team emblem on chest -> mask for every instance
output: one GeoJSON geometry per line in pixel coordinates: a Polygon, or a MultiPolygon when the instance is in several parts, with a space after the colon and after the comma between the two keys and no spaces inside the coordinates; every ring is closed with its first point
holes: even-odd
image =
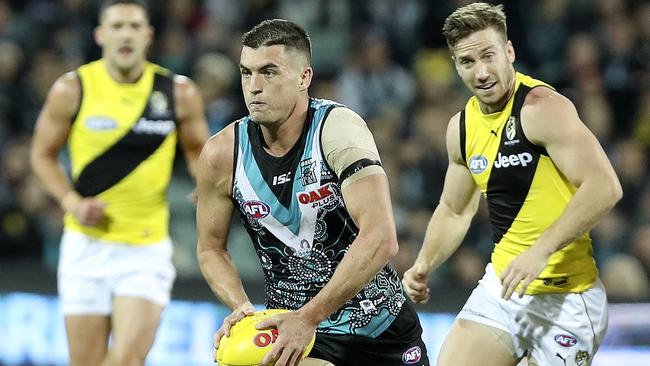
{"type": "Polygon", "coordinates": [[[514,116],[510,116],[506,124],[506,129],[505,127],[506,132],[506,136],[508,140],[513,140],[516,135],[515,122],[515,118],[514,116]]]}
{"type": "Polygon", "coordinates": [[[505,140],[504,145],[509,146],[511,146],[519,143],[521,141],[518,139],[516,139],[516,117],[514,116],[510,116],[507,121],[505,127],[505,132],[507,140],[505,140]]]}
{"type": "Polygon", "coordinates": [[[316,162],[311,158],[300,161],[301,177],[301,181],[302,185],[306,187],[308,185],[318,182],[315,170],[316,162]]]}

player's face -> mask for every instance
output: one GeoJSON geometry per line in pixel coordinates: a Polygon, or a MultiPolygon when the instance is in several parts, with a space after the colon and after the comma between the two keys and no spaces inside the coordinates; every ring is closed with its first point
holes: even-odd
{"type": "Polygon", "coordinates": [[[306,91],[310,81],[311,70],[305,57],[294,50],[283,45],[273,45],[254,48],[244,46],[241,53],[240,68],[242,90],[245,102],[252,120],[257,123],[267,125],[285,121],[291,114],[297,103],[306,91]]]}
{"type": "Polygon", "coordinates": [[[499,33],[491,27],[471,34],[457,42],[453,52],[456,70],[465,84],[478,99],[484,112],[490,113],[498,111],[504,107],[514,88],[515,73],[512,64],[515,59],[515,53],[510,41],[505,41],[499,33]]]}
{"type": "Polygon", "coordinates": [[[117,4],[107,8],[101,15],[100,24],[96,30],[96,40],[103,50],[103,57],[110,67],[113,67],[122,72],[127,72],[140,65],[146,57],[147,49],[151,42],[153,33],[153,29],[149,24],[147,16],[144,9],[137,5],[123,4],[117,4]]]}

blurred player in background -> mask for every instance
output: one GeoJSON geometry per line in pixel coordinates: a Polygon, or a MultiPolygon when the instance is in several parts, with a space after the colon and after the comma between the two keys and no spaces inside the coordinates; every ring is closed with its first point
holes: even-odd
{"type": "Polygon", "coordinates": [[[407,295],[416,302],[426,302],[431,295],[427,286],[428,275],[458,248],[476,211],[481,193],[486,197],[494,234],[495,247],[485,273],[458,316],[445,341],[438,361],[438,365],[514,365],[527,354],[529,365],[589,365],[607,328],[607,301],[604,287],[598,278],[588,231],[609,211],[622,196],[620,183],[599,143],[581,121],[572,103],[546,84],[514,70],[515,51],[507,36],[505,15],[502,6],[474,3],[458,9],[446,19],[443,30],[459,75],[473,94],[463,110],[451,118],[447,133],[448,167],[442,196],[428,226],[423,246],[413,267],[405,273],[403,282],[407,295]]]}
{"type": "Polygon", "coordinates": [[[169,302],[175,271],[171,261],[172,247],[168,232],[169,210],[165,194],[169,182],[178,139],[191,173],[208,134],[201,97],[194,82],[146,61],[146,53],[154,35],[144,3],[136,0],[113,0],[102,3],[94,39],[102,48],[102,58],[61,76],[52,87],[37,122],[31,153],[32,167],[50,193],[65,211],[65,231],[62,239],[58,272],[59,295],[65,320],[71,365],[142,365],[153,343],[163,307],[169,302]],[[59,151],[67,142],[71,159],[73,183],[69,181],[57,160],[59,151]],[[110,333],[112,337],[111,349],[107,347],[110,333]]]}
{"type": "Polygon", "coordinates": [[[208,141],[199,159],[197,174],[198,196],[197,216],[198,234],[198,257],[202,271],[212,290],[232,311],[214,337],[216,345],[235,322],[254,311],[226,247],[232,212],[237,210],[253,242],[266,278],[266,307],[296,310],[261,322],[259,328],[277,328],[280,336],[262,364],[278,358],[276,366],[297,365],[313,334],[317,331],[316,343],[308,357],[328,361],[336,365],[399,365],[406,361],[415,365],[429,365],[417,315],[405,299],[399,278],[388,262],[398,249],[387,180],[372,136],[362,118],[349,109],[332,101],[310,98],[308,92],[312,77],[310,39],[302,28],[288,21],[276,19],[262,22],[244,35],[240,63],[242,90],[250,115],[228,126],[208,141]]]}

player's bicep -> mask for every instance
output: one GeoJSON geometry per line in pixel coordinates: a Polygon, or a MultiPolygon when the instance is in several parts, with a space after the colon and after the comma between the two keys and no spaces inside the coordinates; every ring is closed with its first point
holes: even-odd
{"type": "Polygon", "coordinates": [[[234,208],[229,192],[229,186],[231,182],[230,176],[232,172],[232,153],[228,158],[220,155],[226,153],[227,146],[219,146],[227,143],[217,135],[207,142],[197,161],[197,232],[198,238],[197,251],[210,250],[225,250],[226,248],[231,219],[234,208]]]}
{"type": "Polygon", "coordinates": [[[448,125],[446,139],[446,143],[449,162],[444,181],[443,191],[440,200],[439,207],[448,209],[450,214],[457,215],[468,215],[473,216],[477,209],[480,196],[480,191],[466,165],[461,153],[460,122],[460,113],[451,118],[448,125]]]}
{"type": "Polygon", "coordinates": [[[615,173],[605,153],[596,138],[581,121],[573,104],[566,98],[554,92],[543,90],[541,96],[531,96],[533,103],[522,111],[522,126],[528,138],[534,143],[544,147],[552,161],[567,179],[578,188],[587,177],[604,176],[616,179],[615,173]]]}
{"type": "Polygon", "coordinates": [[[197,207],[197,225],[198,245],[200,250],[209,249],[218,249],[225,250],[230,224],[233,208],[232,202],[229,197],[213,189],[209,189],[199,184],[197,179],[198,192],[197,207]]]}
{"type": "Polygon", "coordinates": [[[451,161],[449,164],[445,177],[442,195],[441,194],[440,204],[449,209],[454,215],[469,215],[473,216],[478,207],[480,195],[480,190],[471,176],[471,174],[465,165],[451,161]]]}
{"type": "Polygon", "coordinates": [[[572,138],[570,140],[563,138],[551,141],[544,146],[551,159],[561,172],[577,187],[581,185],[585,178],[591,174],[597,174],[598,171],[605,172],[611,169],[607,157],[594,136],[585,128],[577,128],[571,134],[572,138]]]}
{"type": "Polygon", "coordinates": [[[208,131],[207,124],[204,113],[204,106],[201,94],[194,82],[188,78],[180,76],[175,76],[175,92],[176,96],[175,100],[177,113],[179,138],[182,146],[196,149],[198,147],[199,153],[208,137],[208,131]]]}
{"type": "Polygon", "coordinates": [[[383,230],[387,231],[388,235],[394,235],[394,223],[387,177],[383,174],[374,174],[357,180],[354,182],[345,186],[342,190],[343,198],[348,212],[362,234],[370,229],[373,230],[383,230]]]}
{"type": "Polygon", "coordinates": [[[360,230],[360,235],[380,235],[384,237],[394,235],[394,226],[387,178],[381,165],[380,158],[373,137],[366,124],[359,115],[347,108],[337,108],[331,111],[323,128],[321,139],[327,162],[339,178],[344,201],[348,212],[357,226],[360,230]]]}
{"type": "Polygon", "coordinates": [[[197,87],[189,78],[178,76],[175,79],[175,92],[176,96],[175,100],[178,124],[178,130],[179,142],[182,148],[192,173],[194,172],[193,166],[200,153],[203,146],[207,139],[209,134],[207,124],[204,113],[204,105],[199,91],[197,87]]]}
{"type": "Polygon", "coordinates": [[[79,107],[81,91],[81,87],[78,77],[73,73],[69,73],[60,77],[54,84],[49,92],[45,103],[40,113],[36,122],[32,146],[32,152],[38,154],[56,154],[66,141],[74,118],[79,107]]]}
{"type": "Polygon", "coordinates": [[[384,174],[379,155],[372,134],[361,117],[347,108],[336,108],[330,112],[323,128],[321,139],[326,161],[339,178],[342,188],[364,177],[376,174],[384,174]]]}

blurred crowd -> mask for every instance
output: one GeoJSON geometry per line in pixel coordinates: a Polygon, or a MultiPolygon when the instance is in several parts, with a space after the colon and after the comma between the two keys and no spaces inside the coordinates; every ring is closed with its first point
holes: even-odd
{"type": "MultiPolygon", "coordinates": [[[[409,267],[418,251],[429,218],[439,199],[446,167],[445,132],[449,118],[463,107],[469,96],[457,75],[440,31],[446,15],[470,1],[381,0],[153,0],[148,3],[156,35],[149,59],[195,80],[205,99],[207,121],[213,133],[246,114],[237,78],[241,34],[263,19],[281,17],[302,24],[312,37],[315,78],[309,93],[313,96],[337,100],[363,115],[373,132],[389,178],[401,250],[393,262],[400,272],[409,267]]],[[[505,0],[510,37],[516,50],[516,69],[550,83],[574,102],[582,119],[600,141],[618,173],[624,189],[624,199],[592,232],[595,256],[610,297],[615,301],[649,300],[650,289],[650,2],[642,0],[505,0]]],[[[35,121],[52,82],[60,75],[102,55],[93,38],[99,0],[0,0],[0,264],[24,259],[55,269],[62,213],[58,205],[45,194],[29,168],[29,144],[35,121]]],[[[493,245],[484,201],[460,250],[432,278],[433,289],[471,288],[482,275],[493,245]]],[[[169,193],[172,210],[172,235],[176,245],[175,261],[181,277],[200,277],[195,257],[195,232],[193,208],[184,197],[193,188],[181,158],[178,162],[169,193]]],[[[246,252],[242,277],[260,280],[256,260],[243,248],[252,246],[236,219],[230,248],[246,252]]]]}

